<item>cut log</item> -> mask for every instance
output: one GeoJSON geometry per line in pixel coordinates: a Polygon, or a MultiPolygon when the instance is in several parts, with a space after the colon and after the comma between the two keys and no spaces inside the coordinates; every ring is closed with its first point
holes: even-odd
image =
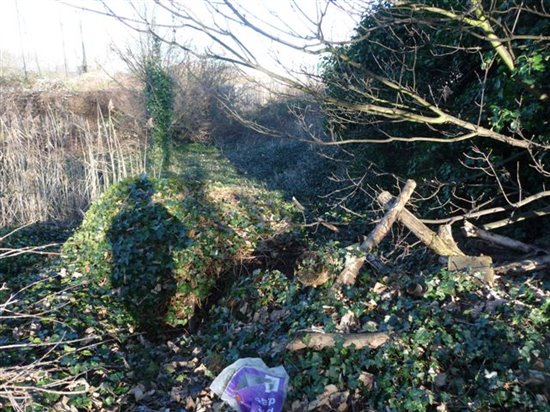
{"type": "Polygon", "coordinates": [[[391,227],[409,200],[416,186],[416,182],[414,180],[408,179],[403,189],[391,207],[390,205],[388,211],[381,220],[360,245],[360,250],[365,253],[369,252],[378,245],[391,229],[391,227]]]}
{"type": "Polygon", "coordinates": [[[465,236],[469,237],[478,238],[490,243],[501,246],[506,248],[520,251],[525,253],[529,253],[535,251],[540,251],[540,249],[532,245],[527,244],[502,235],[497,234],[488,232],[475,226],[471,223],[467,221],[464,221],[463,230],[465,236]]]}
{"type": "Polygon", "coordinates": [[[494,283],[494,271],[492,267],[492,258],[488,256],[472,257],[474,256],[450,256],[448,259],[448,270],[453,271],[459,271],[468,273],[478,277],[479,274],[481,280],[492,286],[494,283]]]}
{"type": "MultiPolygon", "coordinates": [[[[404,208],[399,215],[398,219],[402,223],[420,240],[437,254],[441,256],[463,256],[465,255],[454,242],[447,242],[423,223],[405,208],[404,208]]],[[[384,191],[378,197],[378,201],[385,207],[389,208],[393,199],[392,195],[388,192],[384,191]]]]}
{"type": "Polygon", "coordinates": [[[340,334],[335,333],[308,332],[291,341],[286,347],[289,351],[297,351],[305,349],[321,350],[325,348],[332,348],[336,346],[337,342],[342,341],[343,343],[343,347],[347,347],[354,345],[356,349],[361,349],[365,347],[373,348],[377,348],[382,345],[391,338],[388,334],[379,332],[375,333],[340,334]]]}
{"type": "Polygon", "coordinates": [[[298,258],[295,269],[295,277],[304,285],[314,287],[324,284],[330,277],[330,272],[319,253],[311,251],[306,251],[298,258]]]}
{"type": "Polygon", "coordinates": [[[494,268],[495,273],[500,274],[520,274],[533,271],[542,270],[550,268],[550,255],[546,255],[544,256],[528,259],[499,266],[494,268]]]}
{"type": "Polygon", "coordinates": [[[351,255],[346,257],[345,264],[344,268],[339,275],[335,283],[335,286],[342,285],[351,285],[355,284],[356,279],[359,272],[363,265],[366,260],[366,256],[355,256],[351,255]]]}
{"type": "Polygon", "coordinates": [[[402,191],[391,206],[388,205],[388,211],[382,219],[369,234],[365,240],[358,246],[362,256],[353,256],[347,259],[345,267],[336,280],[336,285],[351,285],[355,284],[357,276],[366,259],[366,255],[380,243],[387,234],[410,198],[416,186],[416,181],[408,179],[402,191]]]}

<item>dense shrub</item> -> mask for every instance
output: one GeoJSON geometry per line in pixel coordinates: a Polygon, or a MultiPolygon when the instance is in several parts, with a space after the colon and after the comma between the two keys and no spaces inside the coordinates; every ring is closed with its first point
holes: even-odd
{"type": "Polygon", "coordinates": [[[149,331],[165,325],[186,325],[196,311],[211,293],[220,275],[230,270],[237,260],[251,254],[262,240],[288,230],[291,207],[281,201],[276,195],[252,188],[210,185],[205,187],[188,185],[175,179],[152,179],[143,176],[126,180],[108,190],[89,210],[81,226],[63,248],[70,269],[86,273],[94,283],[111,286],[120,296],[140,326],[149,331]]]}
{"type": "MultiPolygon", "coordinates": [[[[360,177],[373,169],[373,162],[379,169],[374,176],[381,187],[393,184],[393,174],[413,178],[420,183],[417,191],[425,196],[438,190],[437,196],[430,197],[423,215],[448,215],[457,205],[466,209],[477,207],[485,201],[504,203],[521,199],[521,193],[536,193],[544,188],[544,176],[534,164],[533,159],[547,166],[546,148],[533,157],[517,141],[530,141],[533,145],[546,144],[549,138],[547,119],[549,115],[546,86],[550,80],[548,65],[550,55],[546,43],[530,40],[549,30],[549,18],[543,14],[531,12],[517,13],[509,2],[475,2],[475,6],[463,1],[440,0],[428,2],[372,2],[372,8],[367,8],[352,41],[327,58],[323,67],[323,76],[329,97],[338,103],[327,104],[328,127],[336,139],[377,140],[380,144],[366,144],[346,147],[352,154],[348,175],[360,177]],[[500,22],[493,27],[497,37],[504,37],[505,27],[513,27],[514,37],[506,42],[515,63],[509,66],[481,33],[478,26],[474,28],[465,23],[470,17],[475,21],[480,15],[487,21],[500,22]],[[430,118],[433,108],[462,120],[509,137],[506,141],[480,136],[452,140],[458,136],[467,137],[467,131],[448,120],[435,125],[430,118]],[[389,135],[400,140],[387,143],[389,135]],[[439,138],[447,139],[445,143],[435,142],[439,138]],[[415,137],[423,137],[424,141],[413,141],[415,137]]],[[[365,190],[369,190],[370,180],[363,178],[365,190]]],[[[362,210],[360,204],[355,206],[354,210],[362,210]]]]}

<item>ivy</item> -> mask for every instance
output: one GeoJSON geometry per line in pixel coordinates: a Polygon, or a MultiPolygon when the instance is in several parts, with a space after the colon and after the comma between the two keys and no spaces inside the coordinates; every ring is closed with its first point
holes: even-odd
{"type": "Polygon", "coordinates": [[[174,114],[174,82],[170,74],[165,67],[162,66],[161,45],[160,40],[154,39],[150,55],[145,57],[144,67],[145,85],[144,91],[145,97],[147,115],[150,120],[150,151],[148,159],[148,170],[152,173],[157,175],[167,171],[170,165],[170,146],[172,138],[172,126],[174,114]]]}

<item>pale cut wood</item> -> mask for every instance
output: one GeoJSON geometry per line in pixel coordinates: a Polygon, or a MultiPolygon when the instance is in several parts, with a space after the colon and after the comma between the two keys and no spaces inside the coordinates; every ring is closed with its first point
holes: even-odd
{"type": "Polygon", "coordinates": [[[351,285],[355,284],[356,279],[359,272],[363,265],[366,260],[366,256],[350,256],[346,258],[346,259],[344,268],[339,275],[335,283],[335,286],[340,285],[351,285]]]}
{"type": "Polygon", "coordinates": [[[369,252],[380,243],[387,234],[400,213],[403,209],[410,198],[416,187],[416,182],[410,178],[406,183],[403,189],[393,204],[388,210],[388,211],[382,219],[370,233],[360,246],[360,250],[365,253],[369,252]]]}
{"type": "Polygon", "coordinates": [[[473,256],[448,256],[448,269],[452,271],[459,271],[481,276],[481,280],[492,286],[494,283],[494,271],[492,267],[493,262],[491,256],[481,256],[477,257],[473,256]]]}
{"type": "MultiPolygon", "coordinates": [[[[402,223],[420,240],[437,254],[441,256],[464,256],[465,254],[460,250],[456,244],[448,243],[429,228],[405,208],[404,208],[399,215],[398,219],[402,223]]],[[[385,207],[389,207],[393,198],[389,192],[385,191],[378,196],[378,201],[385,207]]]]}
{"type": "Polygon", "coordinates": [[[463,228],[463,232],[467,237],[471,237],[478,238],[491,243],[510,249],[517,250],[522,252],[529,253],[534,251],[541,250],[539,248],[505,236],[493,233],[491,233],[477,227],[468,221],[464,221],[463,228]]]}
{"type": "Polygon", "coordinates": [[[456,250],[460,250],[454,239],[452,232],[452,228],[451,224],[445,224],[438,227],[438,235],[446,244],[450,246],[454,249],[456,250]]]}
{"type": "Polygon", "coordinates": [[[393,224],[404,207],[410,198],[416,186],[416,182],[410,178],[406,183],[403,189],[392,205],[388,207],[388,211],[382,219],[369,234],[365,240],[359,246],[359,251],[365,255],[354,257],[347,259],[345,267],[336,280],[336,284],[354,285],[359,272],[366,259],[366,255],[380,243],[390,230],[393,224]]]}
{"type": "Polygon", "coordinates": [[[332,333],[308,332],[297,338],[291,341],[286,347],[289,351],[297,351],[305,349],[321,350],[325,348],[331,348],[335,347],[338,341],[342,341],[345,348],[355,344],[356,349],[361,349],[367,347],[375,349],[379,347],[389,340],[390,336],[388,334],[379,332],[371,333],[343,334],[332,333]]]}

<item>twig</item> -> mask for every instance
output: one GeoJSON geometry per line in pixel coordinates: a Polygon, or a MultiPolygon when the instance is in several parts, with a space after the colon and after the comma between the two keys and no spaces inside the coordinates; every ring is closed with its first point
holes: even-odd
{"type": "Polygon", "coordinates": [[[12,231],[1,237],[0,238],[0,242],[1,242],[9,237],[18,231],[31,225],[35,223],[33,222],[31,222],[24,225],[18,227],[12,230],[12,231]]]}
{"type": "Polygon", "coordinates": [[[43,251],[50,247],[56,247],[60,245],[59,243],[52,243],[47,245],[35,246],[30,246],[19,248],[0,248],[0,259],[12,258],[13,257],[29,253],[29,254],[50,255],[61,255],[57,252],[43,251]]]}
{"type": "MultiPolygon", "coordinates": [[[[492,214],[506,211],[512,209],[518,209],[530,203],[535,201],[546,197],[550,197],[550,191],[543,191],[534,195],[527,197],[520,201],[511,204],[506,206],[501,206],[488,209],[471,212],[465,214],[442,219],[422,219],[422,222],[428,224],[440,224],[451,223],[470,218],[476,218],[492,214]]],[[[547,208],[543,209],[546,210],[547,208]]]]}
{"type": "Polygon", "coordinates": [[[94,335],[88,337],[77,339],[64,341],[48,342],[39,343],[35,344],[31,343],[26,343],[6,345],[0,346],[0,350],[13,349],[22,348],[37,347],[54,346],[62,344],[67,344],[79,342],[85,342],[99,338],[99,336],[92,336],[94,335]]]}
{"type": "Polygon", "coordinates": [[[550,215],[550,207],[546,207],[539,210],[531,211],[520,214],[515,215],[507,218],[484,224],[483,227],[486,230],[491,230],[506,226],[524,221],[528,219],[550,215]]]}

